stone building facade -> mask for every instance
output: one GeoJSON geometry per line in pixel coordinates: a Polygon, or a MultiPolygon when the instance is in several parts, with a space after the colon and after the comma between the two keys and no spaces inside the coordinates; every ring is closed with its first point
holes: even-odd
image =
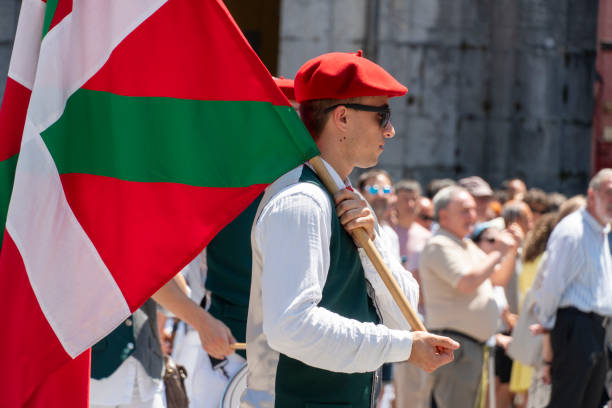
{"type": "Polygon", "coordinates": [[[543,0],[282,0],[279,63],[280,75],[291,76],[303,61],[319,53],[334,50],[364,50],[367,55],[385,67],[409,88],[409,95],[391,101],[396,137],[388,143],[380,164],[396,178],[411,177],[425,183],[433,178],[481,175],[495,186],[508,177],[517,176],[526,179],[528,185],[572,194],[584,191],[589,177],[597,12],[597,1],[543,0]]]}

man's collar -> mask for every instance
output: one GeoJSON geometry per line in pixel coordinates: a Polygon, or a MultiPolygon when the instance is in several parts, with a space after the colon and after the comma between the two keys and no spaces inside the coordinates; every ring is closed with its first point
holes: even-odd
{"type": "Polygon", "coordinates": [[[583,208],[579,210],[582,214],[588,225],[596,231],[605,234],[609,233],[611,228],[609,223],[604,226],[602,226],[597,220],[586,208],[587,207],[583,207],[583,208]]]}
{"type": "Polygon", "coordinates": [[[455,241],[461,245],[463,246],[467,245],[467,240],[458,237],[447,230],[441,227],[439,227],[438,231],[435,233],[438,234],[443,235],[455,241]]]}
{"type": "MultiPolygon", "coordinates": [[[[322,158],[321,159],[331,176],[334,181],[339,189],[343,189],[348,187],[352,187],[352,186],[349,179],[347,177],[347,180],[343,182],[341,178],[332,166],[322,158]]],[[[308,161],[306,165],[310,167],[316,174],[316,172],[312,167],[308,161]]]]}

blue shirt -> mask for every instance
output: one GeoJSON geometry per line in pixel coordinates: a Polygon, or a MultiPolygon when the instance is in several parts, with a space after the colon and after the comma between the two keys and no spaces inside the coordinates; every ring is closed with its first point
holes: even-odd
{"type": "Polygon", "coordinates": [[[550,329],[554,326],[557,308],[574,307],[584,312],[593,312],[603,316],[612,316],[612,257],[608,237],[610,225],[603,226],[584,208],[565,217],[554,229],[547,244],[546,255],[541,267],[541,286],[537,289],[535,312],[539,321],[545,328],[550,329]]]}

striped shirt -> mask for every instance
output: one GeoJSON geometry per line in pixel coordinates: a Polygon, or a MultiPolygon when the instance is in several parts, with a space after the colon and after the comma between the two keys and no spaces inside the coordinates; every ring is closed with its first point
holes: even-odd
{"type": "Polygon", "coordinates": [[[610,225],[603,226],[584,208],[567,216],[555,227],[548,241],[546,258],[543,262],[541,273],[541,285],[537,290],[535,313],[540,323],[547,329],[554,327],[557,308],[574,307],[584,312],[593,312],[602,316],[612,316],[612,263],[608,237],[610,225]]]}

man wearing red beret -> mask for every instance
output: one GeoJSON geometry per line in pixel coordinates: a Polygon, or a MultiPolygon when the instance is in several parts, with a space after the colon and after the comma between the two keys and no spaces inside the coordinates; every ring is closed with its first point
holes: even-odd
{"type": "Polygon", "coordinates": [[[390,120],[389,97],[404,95],[408,91],[381,67],[357,54],[329,53],[310,60],[300,68],[295,79],[295,91],[302,119],[318,145],[322,157],[335,182],[343,189],[334,196],[328,193],[314,170],[307,165],[300,166],[282,176],[268,188],[259,206],[251,234],[253,269],[247,328],[247,353],[249,364],[248,388],[243,396],[242,407],[316,407],[321,406],[374,407],[379,369],[383,363],[408,360],[429,372],[450,361],[458,344],[451,339],[421,332],[409,332],[410,327],[362,249],[357,249],[348,231],[365,226],[406,296],[416,309],[418,300],[418,284],[384,248],[370,211],[357,193],[352,192],[348,177],[354,167],[370,168],[376,164],[387,139],[395,135],[390,120]]]}

